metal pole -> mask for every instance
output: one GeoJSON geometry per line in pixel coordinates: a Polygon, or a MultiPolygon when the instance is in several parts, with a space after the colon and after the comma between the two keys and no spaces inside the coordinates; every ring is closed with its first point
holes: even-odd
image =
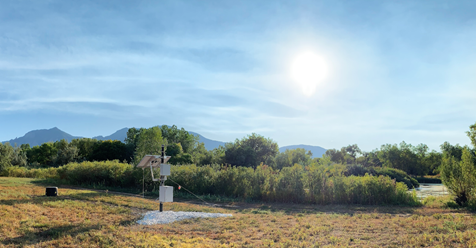
{"type": "Polygon", "coordinates": [[[145,198],[145,189],[144,191],[145,187],[145,172],[143,167],[143,198],[145,198]]]}
{"type": "MultiPolygon", "coordinates": [[[[163,164],[165,160],[164,161],[165,157],[165,147],[166,146],[162,145],[161,150],[161,164],[163,164]]],[[[163,204],[164,203],[160,202],[159,212],[163,212],[163,204]]],[[[161,175],[161,186],[164,186],[164,181],[161,175]]],[[[158,190],[160,191],[160,189],[158,190]]],[[[160,192],[158,193],[160,194],[160,192]]]]}
{"type": "Polygon", "coordinates": [[[161,156],[162,154],[161,159],[161,163],[164,163],[165,155],[165,147],[163,144],[161,149],[162,153],[161,156]]]}

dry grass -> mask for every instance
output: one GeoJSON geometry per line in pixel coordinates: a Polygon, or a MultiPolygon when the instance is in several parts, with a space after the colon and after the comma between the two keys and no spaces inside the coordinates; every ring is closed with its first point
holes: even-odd
{"type": "Polygon", "coordinates": [[[134,223],[146,211],[159,209],[158,203],[152,200],[108,194],[84,190],[59,189],[59,197],[43,197],[45,188],[32,179],[0,178],[0,246],[9,247],[176,247],[255,247],[263,246],[278,247],[414,247],[418,246],[445,247],[476,247],[476,219],[473,214],[462,210],[444,209],[433,200],[431,207],[422,207],[416,208],[402,207],[334,206],[326,206],[279,204],[266,205],[260,204],[238,204],[233,208],[222,209],[187,203],[165,203],[165,210],[218,212],[234,214],[232,218],[202,219],[192,219],[165,225],[141,226],[134,223]]]}

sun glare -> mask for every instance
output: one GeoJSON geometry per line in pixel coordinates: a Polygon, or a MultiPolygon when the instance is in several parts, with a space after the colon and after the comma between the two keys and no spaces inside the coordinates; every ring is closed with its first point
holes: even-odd
{"type": "Polygon", "coordinates": [[[310,51],[302,53],[295,58],[291,66],[291,76],[294,81],[299,84],[302,90],[305,95],[310,96],[315,92],[319,82],[320,82],[326,77],[327,71],[327,67],[326,63],[323,58],[310,51]]]}

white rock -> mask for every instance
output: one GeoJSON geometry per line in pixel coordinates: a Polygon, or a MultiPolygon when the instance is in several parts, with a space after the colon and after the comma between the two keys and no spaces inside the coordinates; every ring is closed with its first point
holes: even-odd
{"type": "Polygon", "coordinates": [[[185,212],[181,211],[177,212],[169,211],[159,212],[161,211],[150,211],[145,214],[143,219],[137,221],[137,223],[143,225],[164,224],[185,219],[198,218],[207,218],[228,217],[232,217],[232,214],[209,213],[201,212],[185,212]]]}

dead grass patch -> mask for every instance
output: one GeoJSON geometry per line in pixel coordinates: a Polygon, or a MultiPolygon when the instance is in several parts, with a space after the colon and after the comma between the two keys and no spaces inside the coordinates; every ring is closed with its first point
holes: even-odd
{"type": "Polygon", "coordinates": [[[404,247],[429,246],[472,247],[476,246],[476,218],[471,212],[433,206],[429,207],[361,206],[332,205],[326,206],[282,204],[236,203],[234,209],[217,208],[189,203],[167,203],[164,210],[233,213],[233,218],[191,219],[164,225],[142,226],[135,223],[145,211],[156,210],[160,207],[157,201],[85,190],[59,189],[59,197],[44,197],[44,186],[36,185],[31,179],[0,178],[0,246],[5,247],[208,247],[314,247],[322,246],[339,247],[404,247]]]}

